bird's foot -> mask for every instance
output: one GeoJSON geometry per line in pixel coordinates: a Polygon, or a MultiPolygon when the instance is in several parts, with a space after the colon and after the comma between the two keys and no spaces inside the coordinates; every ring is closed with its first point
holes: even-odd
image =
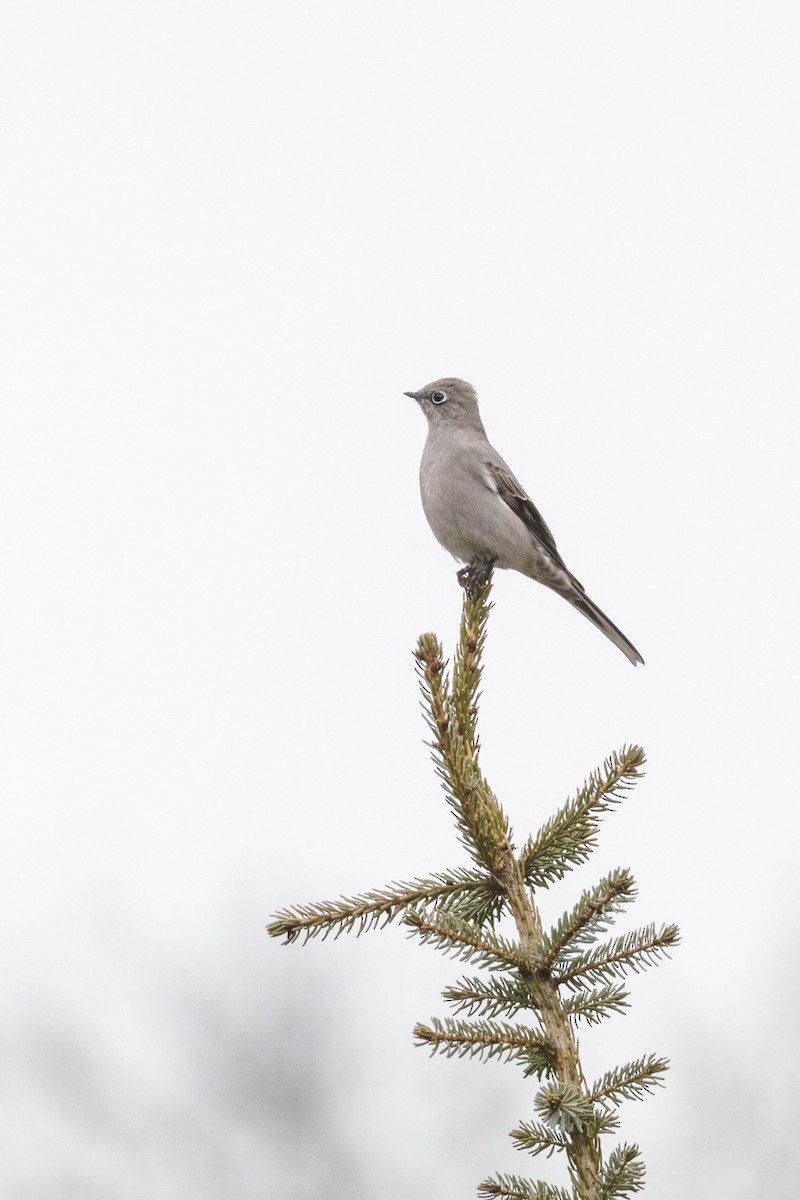
{"type": "Polygon", "coordinates": [[[481,561],[466,565],[457,572],[457,580],[467,593],[473,594],[483,589],[491,580],[495,559],[487,561],[481,561]]]}

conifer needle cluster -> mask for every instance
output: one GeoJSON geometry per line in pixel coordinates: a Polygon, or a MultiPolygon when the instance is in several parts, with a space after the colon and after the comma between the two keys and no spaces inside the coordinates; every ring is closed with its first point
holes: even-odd
{"type": "Polygon", "coordinates": [[[434,761],[458,830],[474,864],[335,901],[289,908],[276,914],[267,931],[288,941],[375,928],[400,916],[417,937],[487,974],[464,976],[442,993],[453,1016],[414,1028],[416,1042],[444,1055],[513,1061],[537,1081],[530,1117],[510,1132],[515,1146],[533,1156],[558,1152],[565,1156],[569,1177],[568,1188],[510,1175],[497,1175],[482,1182],[477,1195],[515,1200],[617,1200],[643,1190],[644,1166],[637,1146],[619,1143],[606,1155],[601,1139],[619,1130],[618,1106],[624,1099],[641,1099],[662,1081],[669,1062],[652,1054],[612,1069],[592,1083],[583,1076],[576,1033],[579,1022],[590,1026],[628,1007],[623,977],[653,964],[678,942],[678,927],[648,925],[618,937],[605,937],[614,919],[635,897],[635,883],[628,870],[613,870],[592,887],[549,929],[544,929],[538,895],[588,858],[596,847],[600,821],[640,778],[645,754],[633,745],[613,754],[549,820],[516,852],[509,822],[481,770],[477,722],[479,691],[491,589],[491,575],[465,591],[458,648],[449,674],[440,642],[430,633],[421,636],[415,652],[434,761]],[[497,926],[502,916],[513,919],[515,937],[501,936],[497,926]]]}

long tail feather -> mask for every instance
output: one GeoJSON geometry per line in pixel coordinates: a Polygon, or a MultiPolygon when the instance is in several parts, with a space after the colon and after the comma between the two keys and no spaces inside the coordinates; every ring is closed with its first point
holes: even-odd
{"type": "Polygon", "coordinates": [[[638,651],[629,640],[621,631],[583,591],[572,593],[567,593],[565,598],[580,612],[607,636],[622,652],[635,667],[639,663],[644,664],[644,660],[638,651]]]}

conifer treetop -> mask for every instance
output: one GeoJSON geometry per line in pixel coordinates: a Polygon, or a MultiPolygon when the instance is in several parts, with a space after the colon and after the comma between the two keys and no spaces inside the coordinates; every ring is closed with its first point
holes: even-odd
{"type": "Polygon", "coordinates": [[[435,634],[422,634],[414,651],[434,766],[472,866],[447,869],[410,882],[390,884],[356,896],[283,909],[267,926],[270,935],[288,942],[371,930],[400,918],[414,937],[488,974],[464,976],[442,993],[454,1016],[415,1025],[414,1039],[432,1053],[511,1062],[536,1082],[529,1116],[510,1133],[516,1147],[532,1155],[558,1153],[567,1159],[567,1187],[508,1174],[489,1177],[478,1187],[478,1196],[526,1200],[623,1200],[644,1188],[644,1166],[638,1146],[618,1143],[606,1157],[601,1140],[619,1131],[618,1105],[642,1098],[662,1084],[669,1061],[651,1054],[610,1069],[590,1085],[583,1074],[576,1033],[580,1021],[589,1026],[626,1011],[630,998],[620,980],[657,962],[679,942],[678,927],[649,925],[611,938],[604,935],[636,896],[635,881],[629,869],[613,869],[580,896],[545,932],[540,896],[595,852],[602,818],[614,810],[642,776],[644,752],[633,744],[613,753],[516,853],[510,823],[481,769],[477,725],[480,688],[492,583],[490,571],[478,574],[465,590],[458,645],[450,670],[435,634]],[[511,918],[517,936],[497,932],[502,918],[511,918]]]}

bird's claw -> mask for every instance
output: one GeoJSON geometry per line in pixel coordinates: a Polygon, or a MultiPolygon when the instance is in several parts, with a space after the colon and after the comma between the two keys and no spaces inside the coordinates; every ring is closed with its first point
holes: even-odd
{"type": "Polygon", "coordinates": [[[481,591],[491,579],[495,559],[469,564],[461,568],[457,573],[457,579],[460,585],[469,595],[481,591]]]}

